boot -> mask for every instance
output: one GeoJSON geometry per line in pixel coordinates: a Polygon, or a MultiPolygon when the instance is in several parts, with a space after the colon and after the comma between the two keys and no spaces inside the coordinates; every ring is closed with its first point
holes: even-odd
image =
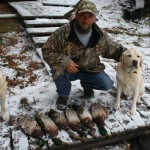
{"type": "Polygon", "coordinates": [[[67,107],[68,97],[58,96],[56,103],[56,105],[57,109],[62,110],[63,110],[67,107]]]}
{"type": "Polygon", "coordinates": [[[94,93],[93,89],[84,89],[84,97],[88,99],[89,99],[93,97],[94,97],[94,93]]]}

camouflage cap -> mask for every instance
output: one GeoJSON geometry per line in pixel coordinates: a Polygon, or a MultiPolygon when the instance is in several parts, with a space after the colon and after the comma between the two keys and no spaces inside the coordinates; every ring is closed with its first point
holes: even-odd
{"type": "Polygon", "coordinates": [[[95,15],[96,15],[97,9],[96,10],[96,6],[93,2],[86,0],[84,0],[80,2],[77,8],[77,11],[78,13],[89,12],[95,15]]]}

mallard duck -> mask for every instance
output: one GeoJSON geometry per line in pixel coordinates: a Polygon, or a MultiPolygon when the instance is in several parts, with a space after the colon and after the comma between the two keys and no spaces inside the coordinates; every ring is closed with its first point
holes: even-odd
{"type": "Polygon", "coordinates": [[[92,129],[94,126],[93,118],[92,117],[90,113],[86,108],[80,107],[80,109],[78,111],[78,115],[80,119],[80,120],[83,124],[84,125],[87,127],[92,129]]]}
{"type": "Polygon", "coordinates": [[[81,123],[79,118],[75,110],[71,108],[66,108],[65,112],[67,119],[69,123],[70,128],[75,131],[78,131],[81,127],[81,123]]]}
{"type": "Polygon", "coordinates": [[[36,114],[35,117],[35,119],[41,127],[44,132],[47,133],[52,137],[56,137],[58,134],[58,129],[56,125],[52,120],[53,119],[51,119],[46,115],[42,115],[36,114]]]}
{"type": "Polygon", "coordinates": [[[50,109],[49,113],[48,111],[48,116],[52,119],[59,128],[67,130],[69,128],[69,124],[67,118],[65,118],[65,116],[61,113],[52,109],[50,109]]]}
{"type": "Polygon", "coordinates": [[[82,131],[81,127],[81,123],[77,113],[74,109],[70,108],[66,108],[65,113],[69,123],[69,127],[74,131],[75,131],[82,137],[82,141],[85,141],[87,137],[87,134],[86,133],[82,131]]]}
{"type": "Polygon", "coordinates": [[[94,121],[98,126],[99,127],[101,127],[105,125],[105,120],[108,116],[108,112],[107,108],[105,108],[102,104],[98,103],[93,103],[91,106],[91,114],[94,121]]]}
{"type": "Polygon", "coordinates": [[[36,121],[34,117],[29,117],[23,116],[18,119],[18,123],[21,128],[24,132],[26,134],[35,138],[39,138],[43,136],[44,135],[42,129],[41,128],[36,121]]]}

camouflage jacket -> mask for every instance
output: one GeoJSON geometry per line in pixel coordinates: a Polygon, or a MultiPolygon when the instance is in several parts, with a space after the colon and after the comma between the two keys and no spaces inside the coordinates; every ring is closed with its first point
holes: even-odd
{"type": "Polygon", "coordinates": [[[58,29],[48,38],[47,42],[43,45],[42,50],[43,58],[48,65],[57,72],[58,72],[58,76],[65,71],[65,69],[70,62],[74,62],[79,65],[79,70],[82,71],[99,72],[104,70],[105,68],[104,64],[101,61],[99,56],[110,59],[115,59],[113,60],[119,61],[119,59],[125,49],[122,45],[112,41],[105,31],[102,31],[95,22],[93,25],[92,35],[87,46],[86,48],[80,41],[76,35],[74,31],[74,23],[76,20],[74,19],[69,23],[63,26],[58,29]]]}

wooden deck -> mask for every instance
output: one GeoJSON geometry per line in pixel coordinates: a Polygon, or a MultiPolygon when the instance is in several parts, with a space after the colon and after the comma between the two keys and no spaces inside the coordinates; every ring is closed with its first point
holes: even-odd
{"type": "MultiPolygon", "coordinates": [[[[150,102],[149,104],[150,87],[146,87],[146,92],[142,99],[142,103],[137,107],[138,113],[135,115],[131,116],[128,112],[130,108],[132,101],[122,100],[121,105],[121,111],[117,111],[115,112],[112,108],[113,103],[115,98],[114,96],[115,90],[109,93],[101,92],[99,101],[106,106],[109,110],[109,114],[108,118],[105,123],[105,128],[109,134],[107,136],[103,136],[97,131],[98,138],[94,139],[90,137],[84,142],[70,140],[69,137],[64,140],[70,144],[68,145],[58,146],[54,145],[51,139],[47,135],[43,137],[47,144],[42,148],[46,150],[53,149],[57,150],[58,149],[63,150],[61,149],[70,150],[80,150],[89,149],[110,144],[137,137],[150,134],[150,102]]],[[[39,2],[13,2],[9,4],[15,9],[16,9],[19,14],[24,21],[24,25],[28,34],[29,34],[37,49],[36,49],[39,56],[42,58],[40,50],[41,47],[45,42],[50,34],[54,31],[60,26],[68,22],[65,15],[72,12],[73,8],[76,4],[68,3],[64,6],[64,2],[58,6],[54,6],[59,3],[55,0],[42,0],[39,2]],[[34,5],[34,9],[30,7],[32,5],[34,5]],[[44,22],[45,19],[49,19],[47,20],[44,22]],[[63,7],[65,7],[65,12],[63,7]]],[[[15,125],[9,126],[5,123],[0,124],[0,136],[3,137],[0,141],[0,148],[2,145],[8,150],[10,149],[15,150],[34,150],[37,146],[37,139],[32,138],[27,136],[19,129],[15,125]],[[28,147],[24,147],[25,144],[28,147]],[[20,142],[22,144],[22,148],[21,146],[20,142]]],[[[45,64],[47,70],[51,69],[45,64]]],[[[59,132],[64,132],[65,136],[67,133],[62,130],[59,132]]],[[[77,0],[77,4],[80,1],[77,0]]]]}
{"type": "MultiPolygon", "coordinates": [[[[128,101],[124,100],[121,101],[121,110],[116,112],[112,109],[112,105],[114,101],[115,98],[112,93],[101,92],[99,101],[107,107],[109,111],[109,115],[107,120],[105,122],[105,126],[104,126],[108,133],[106,136],[102,136],[98,130],[98,127],[95,125],[97,137],[96,139],[93,139],[89,134],[87,139],[83,142],[82,142],[78,140],[72,140],[69,136],[66,131],[62,130],[59,130],[60,133],[65,135],[63,138],[58,135],[62,140],[68,143],[68,145],[66,145],[58,146],[53,143],[50,137],[46,134],[43,138],[44,139],[46,143],[44,147],[41,149],[46,150],[60,150],[64,149],[73,150],[83,150],[95,148],[119,142],[126,140],[143,136],[148,135],[150,134],[150,110],[149,112],[150,107],[146,104],[147,98],[147,94],[149,95],[148,91],[146,93],[142,100],[142,104],[141,104],[137,107],[138,113],[135,115],[131,116],[128,112],[130,108],[132,101],[128,101]]],[[[11,126],[10,124],[8,127],[8,124],[3,122],[0,127],[0,136],[4,138],[0,141],[0,146],[3,146],[3,148],[13,150],[23,150],[21,149],[31,150],[36,149],[37,145],[38,139],[33,138],[26,135],[18,128],[15,124],[11,126]]],[[[35,111],[37,110],[31,110],[33,111],[31,112],[35,111]]]]}

